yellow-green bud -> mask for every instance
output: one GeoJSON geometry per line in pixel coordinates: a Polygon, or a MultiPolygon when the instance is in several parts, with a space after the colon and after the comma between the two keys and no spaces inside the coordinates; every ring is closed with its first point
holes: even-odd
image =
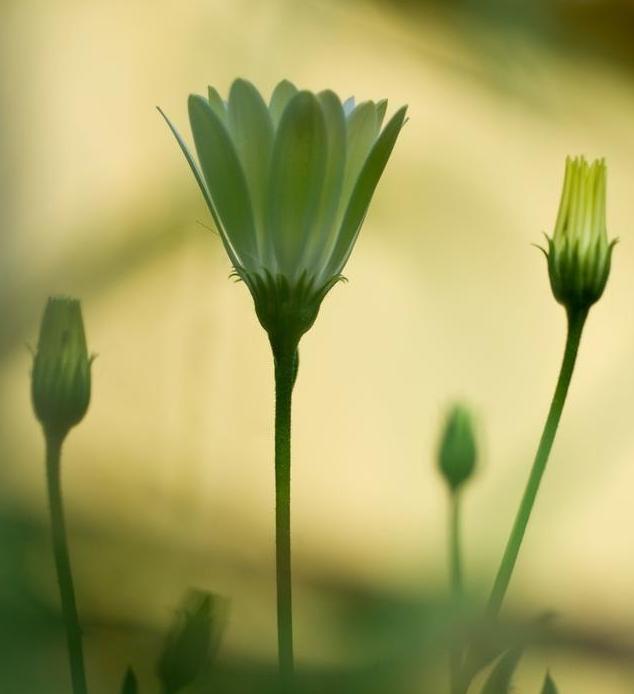
{"type": "Polygon", "coordinates": [[[558,216],[552,237],[548,237],[548,268],[552,290],[556,300],[570,310],[586,310],[600,298],[606,285],[610,269],[612,251],[615,241],[608,241],[606,223],[606,167],[604,159],[595,160],[590,166],[584,157],[568,158],[566,162],[565,177],[558,216]]]}
{"type": "Polygon", "coordinates": [[[477,449],[471,416],[468,410],[462,405],[455,405],[450,411],[447,417],[441,439],[438,454],[438,462],[441,473],[453,492],[457,491],[459,487],[470,478],[475,468],[477,457],[477,449]]]}
{"type": "Polygon", "coordinates": [[[32,399],[35,412],[47,435],[62,437],[84,417],[89,405],[91,388],[91,358],[88,354],[80,304],[78,300],[65,297],[51,297],[48,301],[42,318],[37,349],[34,358],[32,374],[32,399]]]}

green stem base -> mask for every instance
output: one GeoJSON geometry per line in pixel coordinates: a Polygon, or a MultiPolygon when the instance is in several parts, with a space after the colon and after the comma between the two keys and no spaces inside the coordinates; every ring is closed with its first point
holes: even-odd
{"type": "Polygon", "coordinates": [[[67,539],[62,496],[60,464],[63,436],[48,434],[46,438],[46,467],[53,549],[61,601],[62,613],[65,625],[73,694],[87,694],[87,685],[85,671],[81,631],[76,603],[67,539]]]}

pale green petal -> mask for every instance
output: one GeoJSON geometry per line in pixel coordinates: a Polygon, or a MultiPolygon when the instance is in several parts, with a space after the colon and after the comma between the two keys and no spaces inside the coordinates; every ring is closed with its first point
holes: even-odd
{"type": "Polygon", "coordinates": [[[268,109],[260,94],[252,84],[247,81],[239,79],[233,82],[230,92],[228,110],[228,124],[233,143],[237,151],[246,177],[252,203],[256,232],[256,240],[259,255],[263,247],[265,203],[268,186],[268,177],[273,141],[273,128],[268,109]]]}
{"type": "Polygon", "coordinates": [[[356,104],[355,97],[351,96],[344,101],[342,107],[347,118],[355,108],[356,104]]]}
{"type": "Polygon", "coordinates": [[[230,246],[227,245],[226,235],[204,179],[195,160],[189,150],[182,137],[173,124],[160,107],[157,107],[176,139],[192,171],[201,191],[212,216],[215,225],[221,237],[233,264],[237,264],[237,260],[230,246]]]}
{"type": "Polygon", "coordinates": [[[215,88],[209,85],[208,90],[208,101],[212,109],[225,125],[227,124],[227,106],[215,88]]]}
{"type": "Polygon", "coordinates": [[[255,261],[255,232],[251,204],[246,181],[239,159],[226,128],[207,102],[203,97],[191,95],[188,102],[190,122],[199,159],[213,203],[240,265],[246,269],[253,268],[255,261]]]}
{"type": "Polygon", "coordinates": [[[326,278],[340,273],[350,254],[369,206],[371,199],[391,153],[404,122],[407,107],[402,107],[390,120],[374,145],[361,171],[353,191],[337,238],[337,242],[324,274],[326,278]]]}
{"type": "Polygon", "coordinates": [[[326,165],[318,215],[306,249],[306,262],[313,267],[321,267],[324,258],[332,248],[336,228],[335,223],[340,202],[346,155],[346,130],[345,115],[340,100],[334,92],[327,90],[317,95],[325,118],[327,138],[326,165]]]}
{"type": "Polygon", "coordinates": [[[284,110],[290,101],[298,92],[297,88],[288,80],[282,80],[275,88],[272,94],[269,107],[273,126],[277,128],[284,110]]]}
{"type": "Polygon", "coordinates": [[[325,171],[327,144],[326,127],[322,110],[316,97],[311,92],[303,91],[294,96],[283,113],[274,143],[270,182],[268,235],[272,237],[278,266],[273,270],[282,272],[289,279],[297,277],[301,270],[300,263],[307,239],[318,212],[325,171]]]}
{"type": "Polygon", "coordinates": [[[342,204],[346,205],[360,171],[378,134],[377,114],[375,105],[371,102],[365,102],[358,105],[347,119],[347,142],[346,165],[342,190],[342,204]]]}

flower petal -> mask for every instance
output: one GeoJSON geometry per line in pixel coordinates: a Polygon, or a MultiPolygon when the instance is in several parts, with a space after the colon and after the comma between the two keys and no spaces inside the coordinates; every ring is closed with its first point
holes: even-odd
{"type": "Polygon", "coordinates": [[[340,205],[342,184],[346,158],[346,125],[345,116],[342,105],[337,95],[328,89],[317,95],[325,120],[327,135],[326,165],[319,209],[314,230],[309,239],[305,254],[307,265],[321,267],[323,263],[323,258],[328,256],[336,239],[335,234],[336,226],[335,222],[340,205]]]}
{"type": "Polygon", "coordinates": [[[345,213],[341,227],[338,234],[337,242],[329,262],[324,271],[324,277],[327,278],[340,273],[348,259],[357,237],[374,192],[392,151],[397,138],[404,123],[407,107],[402,107],[390,120],[372,148],[364,164],[357,180],[345,213]]]}
{"type": "Polygon", "coordinates": [[[218,215],[204,179],[193,156],[190,152],[182,137],[173,124],[159,106],[157,109],[164,119],[178,143],[188,163],[197,182],[212,216],[215,225],[218,231],[223,235],[221,222],[218,215]]]}
{"type": "Polygon", "coordinates": [[[297,88],[288,80],[282,80],[275,88],[272,94],[270,102],[269,109],[274,128],[278,127],[282,114],[289,102],[298,92],[297,88]]]}
{"type": "Polygon", "coordinates": [[[239,79],[233,82],[230,92],[228,110],[228,125],[233,143],[238,153],[246,178],[251,198],[256,230],[256,240],[259,256],[264,245],[264,225],[265,203],[273,141],[273,128],[268,109],[257,89],[246,80],[239,79]]]}
{"type": "Polygon", "coordinates": [[[293,97],[283,113],[275,139],[270,176],[268,227],[267,236],[271,238],[277,263],[276,271],[280,271],[290,279],[296,278],[302,269],[299,262],[318,212],[325,171],[327,144],[326,127],[322,110],[316,97],[311,92],[301,91],[293,97]]]}
{"type": "Polygon", "coordinates": [[[347,140],[346,165],[342,190],[342,202],[345,207],[358,177],[359,173],[378,134],[378,127],[376,107],[373,102],[368,101],[358,105],[348,117],[347,122],[347,140]]]}
{"type": "Polygon", "coordinates": [[[226,241],[232,246],[239,265],[250,270],[257,262],[255,251],[255,234],[252,210],[246,180],[237,154],[226,128],[210,106],[207,100],[199,96],[191,95],[188,102],[190,122],[201,167],[214,205],[226,233],[226,241]]]}

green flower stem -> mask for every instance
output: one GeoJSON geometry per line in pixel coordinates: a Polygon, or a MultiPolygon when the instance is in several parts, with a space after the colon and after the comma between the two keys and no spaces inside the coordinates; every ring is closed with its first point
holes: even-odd
{"type": "Polygon", "coordinates": [[[497,575],[488,603],[488,614],[494,616],[498,613],[506,594],[526,529],[557,430],[572,376],[583,329],[589,308],[575,310],[569,310],[567,314],[568,320],[568,333],[559,377],[534,462],[497,575]]]}
{"type": "Polygon", "coordinates": [[[462,565],[461,552],[460,529],[460,513],[461,509],[460,498],[460,493],[456,491],[451,494],[450,501],[450,526],[449,530],[450,556],[450,569],[451,585],[453,597],[457,603],[461,601],[462,597],[462,565]]]}
{"type": "Polygon", "coordinates": [[[291,446],[291,404],[298,363],[297,348],[274,349],[276,402],[275,415],[275,476],[276,498],[276,561],[277,595],[278,653],[281,682],[286,691],[290,686],[294,668],[292,622],[291,546],[290,523],[291,446]]]}
{"type": "MultiPolygon", "coordinates": [[[[463,591],[460,531],[461,501],[460,492],[456,490],[450,494],[449,543],[449,565],[452,596],[454,607],[458,612],[461,608],[463,591]]],[[[454,636],[450,649],[449,661],[451,690],[452,694],[460,693],[460,682],[463,646],[459,638],[454,636]]]]}
{"type": "Polygon", "coordinates": [[[73,694],[87,694],[87,688],[82,643],[82,638],[77,609],[67,540],[62,497],[60,466],[62,444],[64,437],[56,434],[46,434],[46,467],[53,548],[61,600],[62,613],[65,625],[70,666],[73,694]]]}

